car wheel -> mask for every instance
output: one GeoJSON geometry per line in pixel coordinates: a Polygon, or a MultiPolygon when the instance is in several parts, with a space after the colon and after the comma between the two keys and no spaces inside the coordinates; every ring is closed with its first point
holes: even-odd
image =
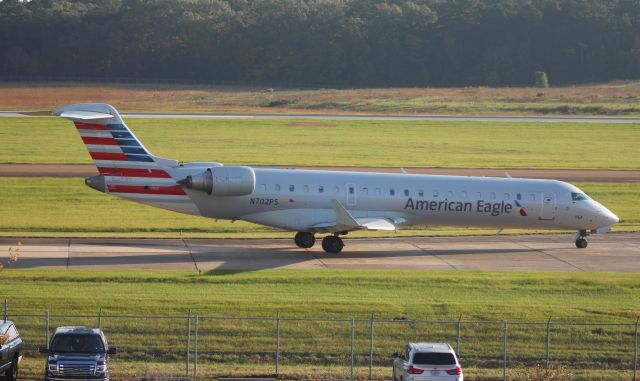
{"type": "Polygon", "coordinates": [[[14,359],[11,366],[5,373],[5,379],[8,381],[16,381],[18,377],[18,363],[17,359],[14,359]]]}

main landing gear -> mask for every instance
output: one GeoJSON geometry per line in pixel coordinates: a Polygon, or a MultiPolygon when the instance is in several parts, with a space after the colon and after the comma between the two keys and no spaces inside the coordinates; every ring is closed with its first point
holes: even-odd
{"type": "Polygon", "coordinates": [[[323,238],[322,243],[322,247],[325,252],[330,253],[340,253],[344,246],[343,240],[339,237],[334,235],[330,235],[323,238]]]}
{"type": "Polygon", "coordinates": [[[295,244],[299,247],[304,248],[310,248],[314,245],[316,240],[314,234],[309,232],[299,232],[295,235],[294,240],[295,244]]]}
{"type": "Polygon", "coordinates": [[[583,249],[587,247],[588,243],[586,239],[587,233],[586,231],[578,231],[575,238],[575,244],[577,248],[583,249]]]}
{"type": "MultiPolygon", "coordinates": [[[[344,242],[339,236],[335,235],[331,235],[323,238],[322,241],[322,247],[325,252],[330,253],[340,253],[344,246],[344,242]]],[[[299,232],[294,236],[294,241],[297,246],[303,248],[310,248],[314,246],[316,240],[314,234],[309,232],[299,232]]]]}

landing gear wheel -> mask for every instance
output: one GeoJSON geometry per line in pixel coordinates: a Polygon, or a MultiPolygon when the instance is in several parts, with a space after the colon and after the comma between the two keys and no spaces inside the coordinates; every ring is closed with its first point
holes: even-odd
{"type": "Polygon", "coordinates": [[[586,248],[588,245],[588,243],[586,239],[581,237],[582,238],[578,238],[575,242],[576,247],[582,249],[586,248]]]}
{"type": "Polygon", "coordinates": [[[5,379],[8,381],[16,381],[18,377],[18,363],[17,359],[14,359],[11,366],[5,373],[5,379]]]}
{"type": "Polygon", "coordinates": [[[344,246],[342,239],[336,236],[326,236],[322,241],[322,247],[325,252],[330,253],[340,253],[342,250],[344,246]]]}
{"type": "Polygon", "coordinates": [[[295,244],[299,247],[304,248],[311,248],[315,243],[315,237],[313,233],[307,232],[299,232],[295,235],[294,240],[295,244]]]}

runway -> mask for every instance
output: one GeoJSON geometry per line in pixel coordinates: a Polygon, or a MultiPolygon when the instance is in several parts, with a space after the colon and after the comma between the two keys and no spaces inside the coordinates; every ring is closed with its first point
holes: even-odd
{"type": "MultiPolygon", "coordinates": [[[[470,116],[464,115],[460,116],[438,115],[392,115],[360,114],[270,114],[230,114],[184,113],[121,112],[121,117],[127,118],[172,119],[261,119],[265,120],[274,119],[293,119],[375,121],[458,121],[481,122],[533,122],[556,123],[640,123],[640,118],[634,117],[590,117],[568,116],[470,116]]],[[[28,117],[49,116],[46,112],[0,111],[0,117],[28,117]]]]}
{"type": "Polygon", "coordinates": [[[126,239],[0,238],[0,252],[7,253],[11,247],[14,253],[18,241],[22,242],[17,261],[9,264],[5,253],[0,259],[5,268],[104,269],[168,269],[202,271],[217,269],[242,270],[286,269],[392,269],[455,270],[513,270],[587,272],[640,272],[640,233],[615,233],[589,236],[589,248],[576,250],[570,234],[546,235],[517,235],[461,237],[394,238],[382,239],[345,239],[346,247],[341,254],[327,254],[322,251],[319,244],[308,250],[296,248],[291,239],[126,239]]]}

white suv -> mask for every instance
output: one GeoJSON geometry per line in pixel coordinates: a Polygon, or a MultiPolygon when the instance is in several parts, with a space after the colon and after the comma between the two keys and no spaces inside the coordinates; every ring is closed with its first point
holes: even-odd
{"type": "Polygon", "coordinates": [[[393,381],[463,381],[463,373],[455,352],[449,344],[445,343],[409,343],[403,352],[394,354],[393,370],[392,377],[393,381]]]}

